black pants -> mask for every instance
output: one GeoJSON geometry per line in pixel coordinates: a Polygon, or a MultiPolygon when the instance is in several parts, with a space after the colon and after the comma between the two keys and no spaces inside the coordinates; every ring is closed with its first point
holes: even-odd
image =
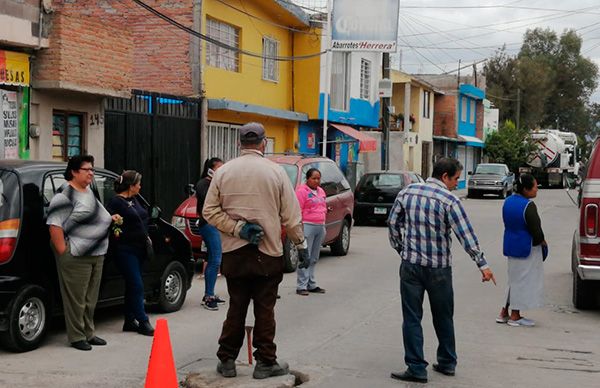
{"type": "Polygon", "coordinates": [[[219,340],[219,348],[217,355],[220,360],[236,359],[243,344],[245,333],[245,324],[248,307],[251,300],[253,301],[255,321],[253,335],[254,358],[268,364],[276,363],[276,346],[274,342],[276,327],[274,312],[279,284],[283,277],[283,257],[272,257],[259,252],[256,246],[249,244],[237,250],[223,254],[222,263],[222,273],[226,278],[229,296],[229,307],[219,340]]]}

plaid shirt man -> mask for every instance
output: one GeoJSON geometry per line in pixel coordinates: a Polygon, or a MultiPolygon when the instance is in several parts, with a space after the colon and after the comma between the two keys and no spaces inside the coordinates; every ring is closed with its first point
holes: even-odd
{"type": "Polygon", "coordinates": [[[399,193],[392,208],[388,221],[389,227],[389,237],[391,245],[401,255],[402,259],[414,264],[434,268],[443,268],[451,266],[451,230],[455,233],[465,250],[472,258],[481,271],[489,267],[463,207],[459,199],[449,191],[442,181],[430,177],[425,184],[412,184],[399,193]]]}

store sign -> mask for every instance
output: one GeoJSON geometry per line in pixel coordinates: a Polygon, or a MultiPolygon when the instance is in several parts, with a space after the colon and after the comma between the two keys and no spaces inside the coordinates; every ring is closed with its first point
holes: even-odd
{"type": "Polygon", "coordinates": [[[2,152],[0,153],[0,157],[7,159],[19,159],[19,133],[18,129],[19,125],[17,95],[17,93],[13,91],[0,90],[0,132],[2,135],[2,152]]]}
{"type": "Polygon", "coordinates": [[[20,86],[29,86],[30,82],[29,60],[29,56],[26,54],[0,50],[0,84],[20,86]]]}
{"type": "Polygon", "coordinates": [[[363,51],[386,52],[396,52],[397,42],[399,10],[399,0],[333,0],[332,21],[332,44],[331,49],[335,51],[363,51]]]}

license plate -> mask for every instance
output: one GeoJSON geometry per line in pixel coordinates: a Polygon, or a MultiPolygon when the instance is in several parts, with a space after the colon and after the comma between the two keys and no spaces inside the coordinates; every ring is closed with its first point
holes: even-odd
{"type": "Polygon", "coordinates": [[[375,207],[374,210],[374,214],[381,215],[387,214],[387,208],[379,207],[375,207]]]}

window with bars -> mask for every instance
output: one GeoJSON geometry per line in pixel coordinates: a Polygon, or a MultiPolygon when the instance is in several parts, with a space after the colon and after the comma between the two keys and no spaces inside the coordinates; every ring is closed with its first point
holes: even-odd
{"type": "MultiPolygon", "coordinates": [[[[206,61],[209,66],[220,68],[230,71],[239,72],[239,52],[235,50],[224,48],[207,42],[206,47],[206,61]]],[[[239,49],[240,45],[239,36],[240,38],[240,29],[236,27],[211,18],[207,16],[206,35],[232,47],[239,49]]]]}
{"type": "Polygon", "coordinates": [[[263,73],[262,78],[265,80],[277,82],[278,80],[278,61],[270,58],[278,57],[279,46],[279,42],[271,38],[263,37],[263,73]]]}
{"type": "Polygon", "coordinates": [[[52,145],[52,156],[53,160],[63,161],[67,161],[70,156],[81,154],[83,153],[83,114],[55,111],[53,112],[52,145]]]}
{"type": "Polygon", "coordinates": [[[430,118],[430,104],[431,92],[429,91],[424,91],[423,94],[423,117],[426,118],[430,118]]]}
{"type": "Polygon", "coordinates": [[[371,81],[371,61],[367,60],[368,59],[361,58],[361,62],[360,85],[360,98],[368,100],[370,99],[371,81]]]}
{"type": "Polygon", "coordinates": [[[212,122],[208,122],[207,129],[208,127],[208,154],[211,157],[218,157],[226,161],[230,160],[239,156],[239,131],[240,125],[212,122]]]}
{"type": "Polygon", "coordinates": [[[349,90],[349,83],[350,53],[348,52],[334,52],[332,55],[331,82],[330,107],[332,109],[346,111],[348,110],[349,90]]]}

